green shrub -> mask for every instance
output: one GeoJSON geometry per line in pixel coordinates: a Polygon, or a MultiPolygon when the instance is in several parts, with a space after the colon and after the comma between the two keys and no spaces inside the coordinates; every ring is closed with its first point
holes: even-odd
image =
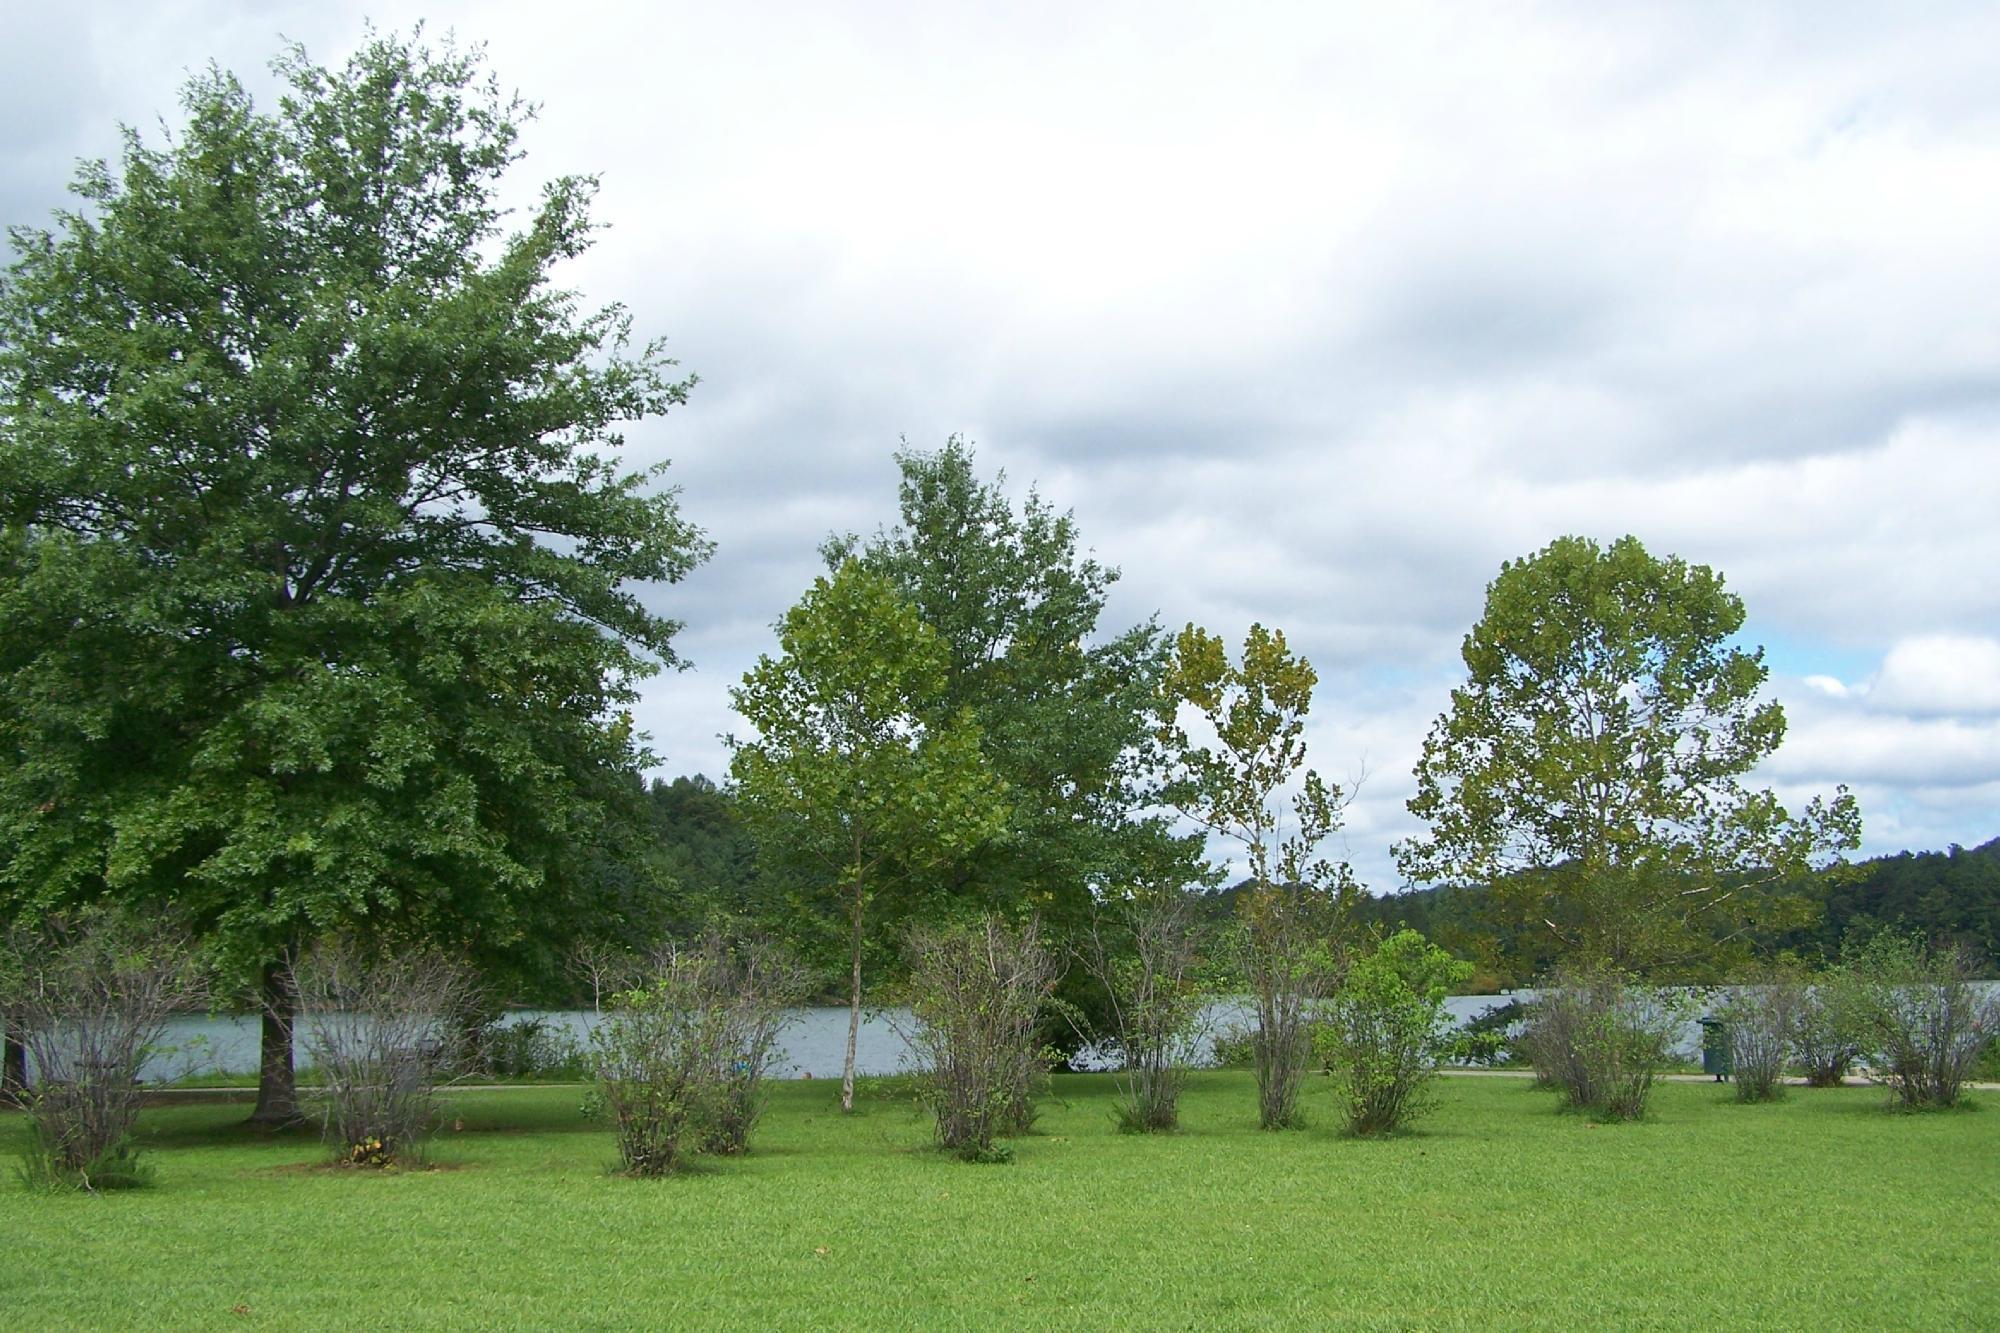
{"type": "Polygon", "coordinates": [[[1641,988],[1629,973],[1609,964],[1576,962],[1559,966],[1540,988],[1520,1044],[1536,1068],[1538,1082],[1559,1092],[1566,1106],[1606,1120],[1635,1120],[1643,1117],[1655,1075],[1669,1060],[1687,1008],[1685,997],[1667,991],[1641,988]]]}
{"type": "Polygon", "coordinates": [[[1437,1064],[1456,1044],[1455,1026],[1444,1001],[1474,970],[1411,930],[1402,930],[1353,962],[1315,1037],[1317,1050],[1333,1074],[1337,1098],[1348,1133],[1359,1135],[1385,1134],[1404,1127],[1427,1109],[1426,1088],[1436,1076],[1437,1064]]]}
{"type": "Polygon", "coordinates": [[[1785,1095],[1784,1075],[1786,1063],[1795,1046],[1805,989],[1794,970],[1773,967],[1764,971],[1749,984],[1735,988],[1715,1014],[1726,1027],[1736,1101],[1745,1102],[1774,1101],[1785,1095]]]}
{"type": "Polygon", "coordinates": [[[476,1039],[479,1072],[494,1079],[553,1079],[576,1080],[586,1076],[587,1065],[582,1044],[564,1028],[544,1018],[516,1019],[515,1021],[497,1020],[481,1028],[476,1039]]]}
{"type": "Polygon", "coordinates": [[[1837,1087],[1842,1085],[1871,1042],[1871,1005],[1868,985],[1853,965],[1845,963],[1821,971],[1802,988],[1792,1042],[1792,1055],[1810,1087],[1837,1087]]]}
{"type": "Polygon", "coordinates": [[[1015,929],[990,916],[973,926],[917,927],[908,937],[910,1030],[906,1034],[919,1068],[919,1094],[934,1116],[938,1144],[967,1162],[1007,1161],[994,1140],[1003,1133],[1022,1128],[1023,1108],[1037,1079],[1044,1078],[1052,1055],[1035,1040],[1039,1015],[1061,973],[1054,956],[1043,946],[1035,923],[1015,929]]]}
{"type": "Polygon", "coordinates": [[[1978,958],[1971,950],[1960,947],[1928,948],[1915,939],[1887,934],[1877,936],[1857,957],[1854,964],[1864,980],[1867,1010],[1878,1056],[1871,1075],[1891,1088],[1897,1106],[1908,1111],[1956,1106],[1970,1068],[2000,1032],[2000,995],[1982,995],[1975,990],[1978,958]]]}

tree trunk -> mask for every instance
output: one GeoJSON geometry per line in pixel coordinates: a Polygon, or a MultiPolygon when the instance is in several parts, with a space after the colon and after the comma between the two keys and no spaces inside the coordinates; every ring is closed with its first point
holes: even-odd
{"type": "Polygon", "coordinates": [[[27,1085],[26,1050],[14,1021],[10,1017],[4,1039],[4,1058],[0,1060],[0,1103],[19,1104],[23,1101],[27,1085]]]}
{"type": "Polygon", "coordinates": [[[861,888],[857,883],[855,887],[851,931],[851,975],[850,1012],[845,1051],[841,1104],[843,1112],[852,1112],[856,1053],[862,994],[863,899],[861,888]]]}
{"type": "Polygon", "coordinates": [[[259,991],[261,1014],[259,1087],[256,1104],[250,1117],[250,1124],[269,1127],[291,1126],[304,1119],[297,1099],[293,1036],[297,997],[292,977],[283,962],[266,963],[261,975],[259,991]]]}

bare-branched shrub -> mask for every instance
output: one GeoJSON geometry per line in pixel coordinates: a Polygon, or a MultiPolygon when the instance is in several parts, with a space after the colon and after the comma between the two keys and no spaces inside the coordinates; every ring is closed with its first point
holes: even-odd
{"type": "Polygon", "coordinates": [[[1826,969],[1810,979],[1800,991],[1798,1016],[1793,1029],[1793,1056],[1810,1087],[1840,1087],[1871,1043],[1869,987],[1854,966],[1844,963],[1826,969]]]}
{"type": "Polygon", "coordinates": [[[1865,979],[1877,1061],[1871,1076],[1891,1087],[1897,1106],[1910,1111],[1956,1106],[1968,1070],[2000,1032],[2000,993],[1981,994],[1976,988],[1977,956],[1964,947],[1927,948],[1913,939],[1884,934],[1874,939],[1855,963],[1865,979]]]}
{"type": "Polygon", "coordinates": [[[1676,994],[1639,987],[1628,973],[1609,965],[1572,963],[1558,967],[1540,988],[1519,1044],[1536,1069],[1538,1082],[1559,1092],[1567,1106],[1610,1120],[1634,1120],[1643,1116],[1655,1075],[1672,1054],[1686,1005],[1676,994]]]}
{"type": "Polygon", "coordinates": [[[1139,893],[1129,898],[1099,905],[1076,950],[1081,963],[1105,993],[1108,1030],[1085,1034],[1088,1039],[1116,1049],[1122,1059],[1117,1114],[1121,1129],[1140,1133],[1168,1131],[1177,1126],[1179,1096],[1202,1045],[1212,990],[1202,972],[1204,935],[1198,902],[1188,892],[1174,888],[1139,893]]]}
{"type": "Polygon", "coordinates": [[[368,949],[353,941],[327,941],[292,961],[291,970],[297,988],[302,1048],[320,1078],[319,1107],[324,1133],[340,1163],[358,1166],[386,1166],[418,1160],[437,1120],[436,1089],[456,1071],[464,1054],[459,1028],[461,1015],[473,1011],[476,984],[468,967],[430,948],[368,949]]]}
{"type": "Polygon", "coordinates": [[[1252,1061],[1258,1085],[1260,1128],[1273,1130],[1302,1127],[1299,1093],[1311,1062],[1312,1031],[1341,977],[1342,965],[1334,904],[1310,890],[1267,887],[1246,894],[1241,903],[1241,922],[1235,935],[1237,960],[1257,1021],[1252,1033],[1252,1061]]]}
{"type": "Polygon", "coordinates": [[[996,1137],[1020,1127],[1020,1105],[1033,1085],[1045,1076],[1051,1055],[1037,1043],[1038,1017],[1062,972],[1057,960],[1043,943],[1034,921],[1015,929],[991,916],[972,926],[918,926],[908,939],[911,1030],[906,1034],[918,1066],[921,1094],[934,1115],[939,1146],[968,1161],[1000,1161],[1011,1156],[996,1137]]]}
{"type": "Polygon", "coordinates": [[[751,940],[731,948],[713,936],[703,946],[709,955],[714,985],[722,1001],[722,1017],[725,1027],[716,1111],[704,1144],[708,1151],[728,1155],[744,1152],[765,1100],[764,1079],[778,1052],[777,1039],[791,1010],[809,990],[811,975],[789,952],[768,941],[751,940]]]}
{"type": "Polygon", "coordinates": [[[1796,1041],[1799,1018],[1803,1005],[1804,987],[1795,972],[1773,967],[1743,986],[1736,988],[1715,1012],[1726,1028],[1736,1099],[1742,1102],[1773,1101],[1785,1096],[1785,1066],[1796,1041]]]}
{"type": "Polygon", "coordinates": [[[0,973],[0,1003],[16,1023],[33,1078],[20,1095],[32,1128],[24,1174],[32,1184],[101,1190],[145,1184],[146,1174],[129,1139],[141,1106],[140,1069],[174,1013],[200,1003],[205,992],[187,940],[172,929],[101,910],[82,912],[9,932],[0,973]]]}
{"type": "Polygon", "coordinates": [[[1334,1076],[1337,1097],[1348,1133],[1365,1136],[1397,1131],[1428,1108],[1427,1092],[1440,1062],[1455,1045],[1455,1025],[1445,1005],[1446,997],[1473,973],[1472,964],[1461,962],[1414,931],[1402,930],[1353,962],[1316,1035],[1318,1050],[1334,1076]]]}
{"type": "Polygon", "coordinates": [[[604,1017],[591,1034],[591,1058],[597,1085],[585,1109],[611,1120],[625,1172],[652,1178],[675,1171],[699,1152],[741,1152],[762,1107],[762,1081],[775,1052],[786,1009],[804,990],[805,974],[782,952],[763,943],[733,947],[713,934],[692,945],[667,945],[656,952],[645,984],[606,994],[604,1017]]]}

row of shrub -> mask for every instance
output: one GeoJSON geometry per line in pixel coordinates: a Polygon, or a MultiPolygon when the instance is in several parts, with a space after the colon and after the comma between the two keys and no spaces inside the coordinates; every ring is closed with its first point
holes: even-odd
{"type": "MultiPolygon", "coordinates": [[[[906,1037],[939,1146],[968,1161],[1006,1160],[1006,1138],[1027,1130],[1054,1054],[1041,1039],[1049,1012],[1063,1012],[1081,1036],[1118,1057],[1118,1124],[1135,1133],[1174,1129],[1182,1085],[1205,1048],[1219,976],[1248,987],[1258,1022],[1243,1042],[1257,1076],[1259,1124],[1276,1130],[1300,1125],[1299,1089],[1315,1065],[1330,1075],[1339,1121],[1349,1134],[1392,1133],[1424,1112],[1439,1067],[1503,1036],[1457,1029],[1444,1004],[1471,969],[1411,931],[1346,949],[1294,904],[1274,901],[1229,940],[1236,968],[1219,974],[1185,894],[1106,903],[1081,943],[1060,951],[1036,927],[989,919],[909,933],[906,1037]],[[1081,962],[1104,992],[1106,1017],[1093,1024],[1052,998],[1068,957],[1081,962]]],[[[480,1003],[467,970],[432,950],[364,951],[351,944],[327,944],[291,960],[300,1007],[318,1018],[300,1039],[319,1080],[316,1102],[333,1157],[376,1167],[416,1159],[437,1121],[436,1089],[460,1075],[582,1072],[594,1083],[584,1110],[609,1122],[624,1171],[645,1177],[674,1171],[698,1153],[740,1153],[750,1144],[785,1014],[809,992],[811,977],[779,948],[712,935],[605,969],[601,1019],[581,1047],[541,1023],[468,1024],[480,1003]]],[[[115,917],[79,917],[10,942],[0,992],[42,1075],[25,1098],[33,1128],[30,1179],[104,1188],[144,1179],[129,1138],[139,1110],[138,1068],[171,1014],[201,1001],[201,981],[171,933],[115,917]]],[[[1889,937],[1819,976],[1777,971],[1732,992],[1719,1013],[1730,1034],[1740,1098],[1778,1096],[1788,1062],[1817,1084],[1839,1083],[1865,1055],[1905,1107],[1953,1105],[1978,1053],[2000,1033],[2000,998],[1979,999],[1966,955],[1889,937]]],[[[1690,992],[1645,987],[1614,968],[1569,965],[1548,978],[1512,1045],[1568,1105],[1608,1119],[1639,1118],[1691,1012],[1690,992]]]]}

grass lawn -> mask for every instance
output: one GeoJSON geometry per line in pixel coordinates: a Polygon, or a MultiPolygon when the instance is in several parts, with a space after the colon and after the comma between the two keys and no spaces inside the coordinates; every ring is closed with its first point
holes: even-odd
{"type": "MultiPolygon", "coordinates": [[[[1704,1326],[1993,1327],[2000,1323],[2000,1099],[1973,1111],[1916,1117],[1886,1114],[1881,1090],[1799,1091],[1778,1106],[1738,1107],[1712,1084],[1661,1085],[1647,1123],[1606,1127],[1554,1112],[1552,1099],[1517,1079],[1447,1079],[1438,1112],[1414,1135],[1374,1143],[1327,1132],[1257,1133],[1249,1074],[1199,1075],[1185,1101],[1185,1133],[1144,1139],[1112,1131],[1108,1079],[1065,1076],[1011,1166],[965,1166],[926,1149],[927,1126],[905,1102],[878,1095],[853,1119],[838,1115],[832,1082],[780,1084],[751,1156],[657,1183],[613,1177],[609,1134],[579,1117],[577,1088],[467,1092],[452,1096],[430,1170],[392,1174],[317,1169],[326,1154],[313,1136],[260,1137],[240,1128],[244,1105],[155,1109],[141,1127],[159,1176],[151,1190],[100,1197],[45,1195],[0,1181],[0,1322],[7,1327],[947,1327],[1704,1326]]],[[[11,1152],[22,1136],[20,1116],[0,1117],[0,1146],[11,1152]]]]}

